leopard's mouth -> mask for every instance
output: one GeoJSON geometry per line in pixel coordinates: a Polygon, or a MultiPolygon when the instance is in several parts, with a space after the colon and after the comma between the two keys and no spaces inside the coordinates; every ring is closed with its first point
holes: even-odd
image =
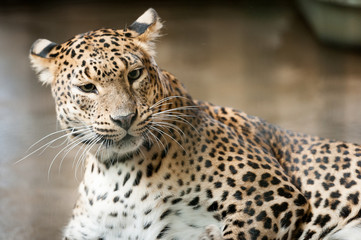
{"type": "Polygon", "coordinates": [[[116,156],[120,157],[122,156],[129,155],[139,150],[139,149],[143,144],[144,140],[143,138],[139,136],[135,136],[128,134],[127,133],[124,137],[119,140],[117,140],[106,138],[100,136],[100,140],[97,142],[102,145],[102,150],[97,153],[98,156],[101,161],[107,161],[101,156],[116,156]]]}
{"type": "Polygon", "coordinates": [[[119,157],[131,154],[139,150],[139,148],[144,144],[144,138],[141,136],[135,136],[128,133],[124,136],[116,135],[105,135],[97,133],[93,131],[90,131],[91,133],[88,132],[87,134],[75,132],[71,134],[71,138],[78,139],[80,142],[89,146],[89,150],[101,161],[106,161],[108,156],[117,156],[119,157]]]}
{"type": "Polygon", "coordinates": [[[130,144],[135,142],[136,141],[138,137],[134,136],[131,135],[127,133],[124,137],[119,140],[115,140],[104,136],[102,136],[98,134],[99,138],[101,138],[97,141],[105,146],[104,147],[108,148],[113,146],[117,146],[121,147],[122,145],[126,145],[130,143],[130,144]]]}
{"type": "MultiPolygon", "coordinates": [[[[93,136],[88,139],[85,139],[81,141],[84,144],[88,144],[95,143],[105,145],[103,146],[108,147],[112,145],[121,145],[130,141],[132,141],[136,139],[138,137],[128,134],[128,133],[123,137],[119,139],[119,135],[103,135],[96,133],[94,138],[93,136]]],[[[72,133],[72,137],[77,138],[83,138],[87,135],[80,133],[72,133]]]]}

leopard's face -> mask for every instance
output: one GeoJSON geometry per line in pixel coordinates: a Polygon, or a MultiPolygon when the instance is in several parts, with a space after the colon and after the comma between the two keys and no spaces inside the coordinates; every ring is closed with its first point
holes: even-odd
{"type": "Polygon", "coordinates": [[[155,63],[150,61],[149,57],[136,47],[132,40],[121,36],[117,37],[103,36],[104,32],[93,32],[85,41],[84,37],[75,40],[71,47],[66,46],[58,49],[65,52],[69,51],[73,57],[63,61],[58,61],[58,70],[55,76],[55,81],[52,85],[52,89],[56,102],[58,119],[63,128],[72,129],[74,135],[84,135],[80,137],[91,144],[98,142],[103,142],[105,146],[114,146],[126,153],[136,150],[142,143],[147,123],[152,112],[150,108],[158,91],[157,87],[158,74],[155,68],[155,63]],[[75,46],[79,46],[85,52],[80,52],[75,46]],[[117,46],[116,42],[125,43],[117,46]],[[83,55],[79,60],[78,55],[83,55]],[[131,47],[129,50],[125,45],[131,47]]]}
{"type": "Polygon", "coordinates": [[[164,90],[160,72],[152,56],[151,39],[144,39],[146,34],[150,35],[152,28],[160,29],[157,17],[151,12],[146,17],[151,19],[137,20],[138,24],[125,30],[102,29],[79,35],[62,44],[57,45],[46,40],[39,40],[33,44],[31,59],[35,68],[39,71],[41,80],[51,85],[56,104],[57,116],[61,126],[69,131],[69,135],[76,141],[86,143],[90,145],[99,146],[94,148],[98,153],[107,152],[115,153],[122,155],[136,151],[145,140],[154,109],[155,104],[164,97],[164,90]],[[139,24],[143,24],[148,29],[139,29],[139,24]]]}

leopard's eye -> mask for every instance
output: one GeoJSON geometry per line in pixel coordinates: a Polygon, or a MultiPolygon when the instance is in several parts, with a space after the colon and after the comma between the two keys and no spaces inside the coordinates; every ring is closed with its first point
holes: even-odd
{"type": "Polygon", "coordinates": [[[97,93],[97,89],[95,85],[93,84],[85,84],[87,85],[82,85],[77,87],[82,91],[86,93],[97,93]]]}
{"type": "Polygon", "coordinates": [[[131,84],[132,83],[138,79],[142,74],[143,68],[138,68],[140,69],[136,69],[129,72],[127,78],[128,76],[128,80],[131,84]]]}

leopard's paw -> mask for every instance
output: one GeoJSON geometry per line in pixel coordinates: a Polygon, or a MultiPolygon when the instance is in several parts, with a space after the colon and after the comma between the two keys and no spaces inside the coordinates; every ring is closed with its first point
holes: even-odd
{"type": "Polygon", "coordinates": [[[213,224],[212,224],[205,227],[205,231],[200,235],[199,240],[223,240],[222,233],[221,229],[215,225],[213,224]]]}

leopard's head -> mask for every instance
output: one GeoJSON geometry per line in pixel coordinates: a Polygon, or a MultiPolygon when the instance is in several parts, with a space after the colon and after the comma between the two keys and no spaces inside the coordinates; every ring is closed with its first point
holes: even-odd
{"type": "Polygon", "coordinates": [[[52,93],[56,103],[57,118],[62,128],[67,129],[70,136],[76,141],[101,146],[97,148],[115,152],[121,155],[136,151],[144,142],[146,133],[149,129],[149,122],[156,106],[167,94],[164,77],[154,61],[154,42],[159,35],[162,24],[155,10],[149,9],[127,28],[122,30],[102,29],[78,35],[63,44],[57,44],[45,39],[39,39],[33,45],[30,52],[30,58],[34,68],[38,74],[41,82],[51,85],[52,93]]]}

